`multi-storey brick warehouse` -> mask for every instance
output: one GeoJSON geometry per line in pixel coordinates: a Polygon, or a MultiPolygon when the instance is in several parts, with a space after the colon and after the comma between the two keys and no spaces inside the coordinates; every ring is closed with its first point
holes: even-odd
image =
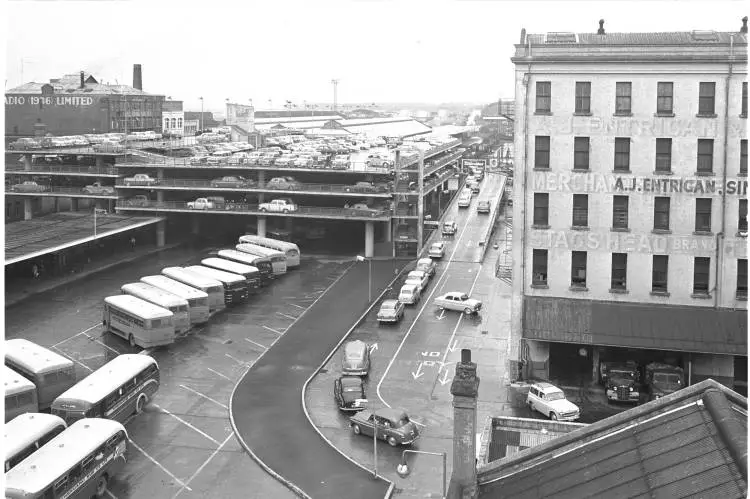
{"type": "Polygon", "coordinates": [[[741,32],[605,33],[602,22],[598,33],[523,34],[512,59],[516,69],[515,164],[513,256],[513,327],[523,330],[522,356],[533,375],[548,377],[596,376],[600,360],[665,361],[681,365],[692,383],[710,376],[727,385],[746,380],[747,331],[747,41],[746,18],[741,32]]]}

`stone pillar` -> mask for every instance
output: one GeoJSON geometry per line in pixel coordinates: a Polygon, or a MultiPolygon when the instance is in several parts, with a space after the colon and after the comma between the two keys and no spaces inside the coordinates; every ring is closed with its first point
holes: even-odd
{"type": "Polygon", "coordinates": [[[266,216],[258,216],[257,225],[257,235],[261,237],[266,237],[266,223],[267,219],[266,216]]]}
{"type": "Polygon", "coordinates": [[[28,198],[23,199],[24,207],[24,220],[31,220],[33,217],[33,208],[32,199],[28,198]]]}
{"type": "Polygon", "coordinates": [[[78,198],[70,198],[71,200],[70,207],[70,211],[74,211],[72,212],[78,211],[78,198]]]}
{"type": "Polygon", "coordinates": [[[286,217],[285,220],[285,229],[291,232],[293,229],[293,225],[294,219],[291,217],[286,217]]]}
{"type": "Polygon", "coordinates": [[[372,258],[374,255],[374,222],[367,221],[369,222],[365,222],[365,258],[372,258]]]}
{"type": "Polygon", "coordinates": [[[471,362],[471,349],[461,349],[461,361],[456,365],[454,378],[450,390],[453,397],[454,418],[453,441],[453,464],[448,495],[449,499],[463,499],[476,496],[477,489],[476,480],[476,417],[478,389],[480,380],[476,373],[477,367],[476,363],[471,362]]]}
{"type": "Polygon", "coordinates": [[[100,155],[96,155],[98,156],[95,156],[95,166],[98,168],[102,168],[104,165],[104,157],[100,155]]]}
{"type": "Polygon", "coordinates": [[[200,220],[199,215],[195,214],[191,214],[191,233],[194,235],[200,235],[200,220]]]}
{"type": "Polygon", "coordinates": [[[156,247],[165,247],[165,243],[166,221],[161,221],[156,224],[156,247]]]}
{"type": "MultiPolygon", "coordinates": [[[[262,189],[265,185],[265,172],[264,170],[260,170],[259,172],[258,170],[258,187],[262,189]]],[[[258,194],[258,204],[265,202],[265,193],[261,192],[259,193],[258,194]]],[[[265,225],[264,227],[264,233],[265,231],[265,225]]],[[[265,217],[264,219],[264,224],[265,222],[265,217]]]]}

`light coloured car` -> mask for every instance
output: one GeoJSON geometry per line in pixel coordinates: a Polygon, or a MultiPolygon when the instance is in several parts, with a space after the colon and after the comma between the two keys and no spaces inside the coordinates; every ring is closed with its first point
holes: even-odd
{"type": "Polygon", "coordinates": [[[410,444],[419,438],[419,431],[416,425],[403,410],[390,408],[382,408],[373,412],[369,410],[364,410],[355,415],[350,418],[350,424],[354,434],[368,436],[371,440],[375,437],[387,441],[389,445],[394,447],[400,444],[405,445],[410,444]]]}
{"type": "Polygon", "coordinates": [[[153,178],[146,174],[136,174],[132,177],[127,177],[123,180],[126,186],[135,185],[144,185],[146,186],[155,185],[159,183],[158,179],[153,178]]]}
{"type": "Polygon", "coordinates": [[[9,144],[8,147],[9,150],[21,150],[42,149],[40,142],[32,138],[19,138],[19,139],[9,144]]]}
{"type": "Polygon", "coordinates": [[[290,199],[285,198],[281,199],[275,199],[269,202],[261,203],[259,206],[259,210],[262,212],[268,212],[287,213],[294,212],[298,211],[298,206],[293,202],[290,199]]]}
{"type": "Polygon", "coordinates": [[[104,186],[99,182],[94,182],[93,184],[85,186],[82,190],[82,193],[86,194],[97,195],[110,195],[115,193],[114,187],[110,186],[104,186]]]}
{"type": "Polygon", "coordinates": [[[477,204],[477,213],[482,214],[489,214],[491,210],[491,206],[489,201],[479,201],[477,204]]]}
{"type": "Polygon", "coordinates": [[[459,208],[466,208],[470,206],[472,197],[471,191],[462,191],[462,192],[459,196],[458,203],[457,203],[459,208]]]}
{"type": "Polygon", "coordinates": [[[446,236],[449,235],[455,235],[457,231],[457,225],[455,221],[448,221],[443,224],[442,231],[442,235],[446,236]]]}
{"type": "Polygon", "coordinates": [[[273,189],[296,190],[301,189],[301,184],[292,177],[287,176],[285,177],[276,177],[269,180],[265,186],[266,188],[273,189]]]}
{"type": "Polygon", "coordinates": [[[436,263],[430,258],[420,258],[417,263],[416,270],[424,272],[430,278],[434,276],[436,271],[436,263]]]}
{"type": "Polygon", "coordinates": [[[369,167],[372,166],[384,167],[393,166],[394,162],[386,157],[378,154],[373,154],[368,156],[368,158],[364,164],[369,167]]]}
{"type": "Polygon", "coordinates": [[[24,181],[23,183],[12,185],[12,191],[17,192],[44,192],[47,190],[46,186],[37,184],[37,182],[33,181],[24,181]]]}
{"type": "Polygon", "coordinates": [[[403,318],[404,312],[404,304],[397,300],[392,299],[388,299],[383,301],[377,315],[378,322],[387,322],[394,323],[399,321],[403,318]]]}
{"type": "Polygon", "coordinates": [[[370,350],[368,344],[360,340],[355,340],[345,343],[343,350],[342,361],[342,375],[366,376],[369,372],[370,364],[370,350]]]}
{"type": "Polygon", "coordinates": [[[405,284],[412,284],[417,285],[421,294],[429,283],[429,278],[425,272],[417,270],[408,272],[405,282],[405,284]]]}
{"type": "Polygon", "coordinates": [[[212,210],[216,208],[214,202],[206,198],[198,198],[194,201],[187,202],[187,209],[206,210],[212,210]]]}
{"type": "Polygon", "coordinates": [[[460,292],[449,292],[435,298],[434,304],[441,310],[452,310],[462,312],[468,315],[478,313],[482,307],[482,302],[479,300],[470,298],[466,293],[460,292]]]}
{"type": "Polygon", "coordinates": [[[580,410],[578,406],[567,400],[563,391],[559,388],[549,383],[543,382],[532,384],[527,395],[527,404],[530,410],[539,412],[552,420],[567,421],[576,421],[580,416],[580,410]]]}
{"type": "Polygon", "coordinates": [[[274,164],[276,165],[274,166],[292,166],[297,157],[294,155],[282,155],[282,156],[276,159],[274,164]]]}
{"type": "Polygon", "coordinates": [[[432,243],[428,251],[429,257],[437,259],[443,258],[445,254],[445,249],[446,245],[442,242],[436,242],[432,243]]]}
{"type": "Polygon", "coordinates": [[[414,305],[419,302],[421,295],[419,288],[413,284],[404,284],[401,288],[399,294],[398,299],[401,303],[409,305],[414,305]]]}

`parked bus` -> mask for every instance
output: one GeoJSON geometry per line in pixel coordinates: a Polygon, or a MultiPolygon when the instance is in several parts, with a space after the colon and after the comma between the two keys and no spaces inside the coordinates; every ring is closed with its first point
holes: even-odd
{"type": "Polygon", "coordinates": [[[116,420],[123,423],[133,414],[139,414],[158,390],[160,383],[160,375],[157,362],[151,356],[136,354],[121,354],[90,374],[83,380],[58,397],[52,404],[52,413],[61,417],[69,424],[81,418],[103,418],[116,420]]]}
{"type": "Polygon", "coordinates": [[[217,252],[217,256],[224,259],[255,267],[259,270],[261,286],[265,286],[274,279],[274,276],[270,258],[260,256],[242,252],[234,249],[225,249],[217,252]]]}
{"type": "Polygon", "coordinates": [[[231,273],[241,275],[246,279],[249,293],[257,293],[260,287],[260,273],[258,268],[248,265],[221,258],[210,257],[202,260],[201,263],[204,266],[231,273]]]}
{"type": "Polygon", "coordinates": [[[32,382],[36,387],[39,410],[47,410],[56,397],[76,383],[75,367],[73,361],[59,354],[25,339],[13,339],[5,341],[5,364],[32,382]]]}
{"type": "Polygon", "coordinates": [[[214,279],[210,279],[187,271],[181,267],[169,267],[162,269],[162,274],[167,277],[202,291],[208,295],[209,312],[214,313],[224,309],[226,306],[224,299],[224,288],[221,282],[214,279]]]}
{"type": "Polygon", "coordinates": [[[245,253],[268,258],[271,262],[273,274],[277,276],[285,274],[287,270],[287,259],[284,253],[280,251],[267,248],[253,244],[245,243],[235,245],[236,250],[245,253]]]}
{"type": "Polygon", "coordinates": [[[4,380],[5,396],[5,420],[6,422],[22,414],[29,412],[39,412],[36,386],[31,381],[4,365],[4,372],[3,376],[4,380]]]}
{"type": "Polygon", "coordinates": [[[204,292],[195,288],[161,275],[153,275],[141,277],[142,282],[166,291],[187,300],[189,307],[189,319],[191,324],[201,324],[209,321],[209,312],[208,295],[204,292]]]}
{"type": "Polygon", "coordinates": [[[295,244],[291,242],[278,240],[266,237],[262,237],[255,235],[244,235],[239,238],[239,243],[247,243],[256,245],[283,252],[287,259],[287,268],[296,268],[300,266],[300,254],[299,247],[295,244]]]}
{"type": "Polygon", "coordinates": [[[224,299],[227,306],[245,302],[249,296],[247,280],[241,275],[223,271],[200,265],[185,267],[186,271],[192,272],[200,276],[216,280],[222,283],[224,290],[224,299]]]}
{"type": "Polygon", "coordinates": [[[161,307],[170,311],[173,315],[173,322],[176,334],[187,332],[190,328],[189,307],[187,300],[166,291],[162,289],[143,282],[124,284],[121,288],[122,293],[136,297],[161,307]]]}
{"type": "Polygon", "coordinates": [[[111,332],[129,341],[131,347],[138,346],[145,348],[171,344],[175,338],[175,329],[173,319],[174,315],[168,310],[136,297],[128,295],[118,295],[104,298],[103,317],[103,325],[111,332]]]}
{"type": "Polygon", "coordinates": [[[17,416],[5,424],[4,428],[5,436],[4,440],[5,454],[5,473],[32,454],[50,440],[67,428],[63,419],[56,415],[41,413],[27,413],[17,416]]]}
{"type": "Polygon", "coordinates": [[[48,442],[5,474],[5,497],[9,499],[74,499],[88,499],[93,496],[104,497],[107,491],[110,478],[118,473],[126,463],[127,455],[128,435],[123,425],[115,421],[95,418],[87,418],[74,423],[67,429],[48,442]]]}

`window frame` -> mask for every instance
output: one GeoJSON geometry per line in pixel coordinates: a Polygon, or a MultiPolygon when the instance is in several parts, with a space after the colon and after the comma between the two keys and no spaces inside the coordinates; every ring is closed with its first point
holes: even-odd
{"type": "Polygon", "coordinates": [[[651,293],[656,294],[668,294],[668,283],[669,261],[668,255],[652,255],[652,288],[651,293]],[[657,280],[657,272],[663,274],[663,282],[661,279],[662,275],[659,275],[657,280]],[[657,262],[658,264],[658,271],[657,268],[657,262]]]}
{"type": "Polygon", "coordinates": [[[575,136],[574,139],[574,170],[590,171],[590,137],[575,136]],[[585,145],[585,150],[583,146],[583,145],[585,145]]]}
{"type": "Polygon", "coordinates": [[[629,230],[629,196],[621,195],[613,195],[613,209],[612,228],[618,230],[629,230]],[[624,225],[620,222],[618,222],[618,212],[620,215],[620,220],[624,219],[624,225]],[[622,216],[623,206],[622,202],[624,199],[624,217],[622,216]],[[618,207],[618,200],[620,204],[618,207]]]}
{"type": "Polygon", "coordinates": [[[611,266],[611,271],[610,290],[619,291],[627,291],[627,253],[612,253],[611,266]],[[615,275],[621,273],[623,275],[615,275]]]}
{"type": "Polygon", "coordinates": [[[711,233],[712,227],[712,198],[696,198],[695,207],[695,233],[711,233]]]}
{"type": "Polygon", "coordinates": [[[716,116],[715,111],[716,83],[714,82],[699,82],[699,93],[698,112],[698,116],[716,116]]]}
{"type": "Polygon", "coordinates": [[[740,139],[740,153],[739,174],[747,176],[748,145],[748,139],[740,139]]]}
{"type": "Polygon", "coordinates": [[[547,114],[551,113],[551,81],[537,81],[535,88],[535,113],[542,114],[547,114]]]}
{"type": "Polygon", "coordinates": [[[572,227],[577,228],[583,228],[588,227],[589,221],[589,199],[588,194],[573,194],[572,215],[572,227]]]}
{"type": "Polygon", "coordinates": [[[616,82],[615,115],[632,115],[632,82],[616,82]]]}
{"type": "Polygon", "coordinates": [[[628,137],[615,137],[614,150],[614,166],[613,168],[614,172],[630,172],[630,161],[631,139],[628,137]]]}
{"type": "Polygon", "coordinates": [[[748,107],[748,82],[742,82],[741,101],[741,112],[740,117],[745,118],[747,117],[748,107]]]}
{"type": "Polygon", "coordinates": [[[657,196],[654,199],[654,212],[653,231],[670,231],[670,220],[671,198],[667,197],[657,196]],[[659,215],[666,218],[666,224],[658,224],[659,219],[659,215]]]}
{"type": "Polygon", "coordinates": [[[657,82],[657,102],[656,115],[665,115],[674,116],[674,82],[657,82]]]}
{"type": "Polygon", "coordinates": [[[533,200],[533,226],[542,227],[549,227],[549,193],[534,193],[533,200]],[[540,223],[541,219],[538,217],[538,213],[544,211],[544,223],[540,223]],[[540,203],[544,199],[545,204],[540,203]],[[537,201],[537,200],[539,200],[539,205],[537,201]]]}
{"type": "Polygon", "coordinates": [[[736,297],[740,299],[747,299],[748,293],[747,286],[748,282],[747,269],[747,258],[743,259],[737,259],[736,291],[736,297]]]}
{"type": "Polygon", "coordinates": [[[570,287],[576,289],[587,289],[587,251],[571,251],[571,276],[570,287]],[[583,277],[578,277],[576,272],[581,270],[583,271],[583,277]]]}
{"type": "Polygon", "coordinates": [[[713,174],[714,152],[714,139],[697,139],[697,157],[696,172],[700,174],[713,174]]]}
{"type": "Polygon", "coordinates": [[[549,276],[548,269],[548,263],[549,251],[546,249],[532,249],[532,287],[537,287],[548,286],[548,280],[549,276]],[[536,277],[540,275],[540,279],[536,277]]]}
{"type": "Polygon", "coordinates": [[[655,173],[671,173],[672,151],[672,138],[656,138],[655,148],[655,173]],[[660,162],[663,165],[666,159],[666,168],[660,166],[660,162]],[[662,146],[660,150],[660,145],[662,146]]]}
{"type": "Polygon", "coordinates": [[[710,294],[709,290],[710,282],[710,257],[694,257],[693,284],[692,291],[693,295],[702,295],[709,296],[710,294]]]}
{"type": "Polygon", "coordinates": [[[550,169],[551,149],[551,136],[535,136],[534,153],[534,169],[550,169]]]}
{"type": "Polygon", "coordinates": [[[591,114],[591,81],[576,81],[575,86],[575,105],[574,110],[575,114],[591,114]]]}
{"type": "Polygon", "coordinates": [[[740,199],[738,205],[738,234],[746,236],[748,229],[747,218],[747,199],[740,199]]]}

